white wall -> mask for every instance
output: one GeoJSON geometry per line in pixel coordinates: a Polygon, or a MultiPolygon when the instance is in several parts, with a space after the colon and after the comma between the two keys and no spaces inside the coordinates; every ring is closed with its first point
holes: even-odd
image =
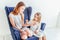
{"type": "Polygon", "coordinates": [[[60,11],[57,18],[57,22],[56,25],[57,23],[56,27],[59,28],[60,28],[60,11]]]}
{"type": "MultiPolygon", "coordinates": [[[[59,7],[60,3],[59,0],[22,0],[26,5],[27,6],[32,6],[33,10],[32,14],[33,13],[33,14],[38,11],[42,13],[42,22],[45,22],[46,24],[46,29],[48,26],[48,28],[52,27],[56,27],[57,18],[60,6],[59,7]]],[[[1,35],[6,34],[10,34],[9,27],[6,16],[5,9],[4,10],[5,6],[14,6],[21,0],[0,0],[0,34],[3,34],[1,35]]],[[[34,15],[32,15],[32,16],[33,16],[34,15]]]]}

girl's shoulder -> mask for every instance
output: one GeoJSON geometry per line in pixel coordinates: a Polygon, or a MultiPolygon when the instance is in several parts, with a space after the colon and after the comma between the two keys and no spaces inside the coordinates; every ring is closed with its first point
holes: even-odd
{"type": "Polygon", "coordinates": [[[35,23],[33,22],[35,21],[31,20],[28,22],[32,22],[35,23]]]}
{"type": "Polygon", "coordinates": [[[12,11],[11,13],[10,11],[9,16],[9,17],[13,17],[14,16],[12,11]]]}
{"type": "Polygon", "coordinates": [[[10,12],[9,15],[13,15],[13,12],[10,12]]]}

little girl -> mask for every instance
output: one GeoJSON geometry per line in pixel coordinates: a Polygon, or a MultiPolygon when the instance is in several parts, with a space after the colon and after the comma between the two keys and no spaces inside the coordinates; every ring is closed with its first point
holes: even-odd
{"type": "Polygon", "coordinates": [[[38,11],[34,16],[33,20],[29,21],[28,23],[28,21],[25,23],[31,27],[27,30],[25,31],[29,34],[27,35],[31,37],[33,35],[39,38],[39,40],[42,40],[43,33],[42,32],[40,29],[41,25],[41,15],[38,11]]]}

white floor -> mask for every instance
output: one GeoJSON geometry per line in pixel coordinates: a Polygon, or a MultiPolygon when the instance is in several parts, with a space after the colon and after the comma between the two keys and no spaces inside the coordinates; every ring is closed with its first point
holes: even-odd
{"type": "Polygon", "coordinates": [[[60,28],[47,28],[49,29],[45,29],[45,33],[46,33],[47,40],[60,40],[60,28]]]}
{"type": "MultiPolygon", "coordinates": [[[[46,33],[47,40],[60,40],[60,28],[46,28],[45,31],[45,35],[46,33]]],[[[11,36],[7,35],[5,36],[0,36],[0,40],[12,40],[11,36]]]]}

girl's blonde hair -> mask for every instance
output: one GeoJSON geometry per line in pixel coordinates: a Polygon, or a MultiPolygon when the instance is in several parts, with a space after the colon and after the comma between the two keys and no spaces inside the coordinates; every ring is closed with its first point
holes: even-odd
{"type": "MultiPolygon", "coordinates": [[[[39,17],[37,18],[38,20],[36,21],[40,23],[41,19],[41,14],[42,13],[38,12],[33,16],[37,15],[39,17]]],[[[33,20],[35,20],[34,18],[33,20]]]]}

